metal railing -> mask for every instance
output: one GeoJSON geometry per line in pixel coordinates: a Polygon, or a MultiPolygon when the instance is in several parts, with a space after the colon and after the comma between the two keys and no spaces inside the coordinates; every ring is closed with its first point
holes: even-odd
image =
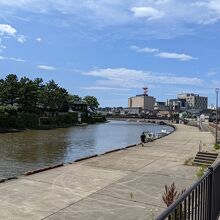
{"type": "Polygon", "coordinates": [[[220,162],[214,166],[209,167],[207,171],[201,179],[194,184],[184,193],[172,204],[161,214],[155,219],[158,220],[213,220],[217,220],[220,210],[220,162]]]}

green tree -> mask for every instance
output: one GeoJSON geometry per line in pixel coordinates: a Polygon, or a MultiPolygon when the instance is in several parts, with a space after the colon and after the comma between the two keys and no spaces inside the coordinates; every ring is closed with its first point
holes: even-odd
{"type": "Polygon", "coordinates": [[[17,76],[13,74],[8,74],[10,75],[6,76],[5,80],[1,80],[0,84],[1,90],[1,94],[0,92],[1,98],[1,100],[2,104],[11,104],[13,106],[17,101],[18,100],[19,84],[17,76]]]}
{"type": "Polygon", "coordinates": [[[69,107],[68,106],[68,93],[65,89],[58,86],[59,85],[54,82],[56,81],[50,80],[43,88],[43,90],[41,100],[42,105],[43,103],[44,108],[49,110],[53,112],[60,111],[68,111],[69,107]]]}
{"type": "Polygon", "coordinates": [[[24,112],[35,112],[37,111],[36,104],[37,103],[39,99],[38,94],[38,87],[35,82],[26,77],[24,77],[20,79],[19,93],[19,97],[18,102],[20,109],[24,112]]]}
{"type": "Polygon", "coordinates": [[[83,99],[84,102],[93,110],[95,110],[97,107],[98,109],[99,103],[96,97],[92,96],[85,96],[83,99]]]}
{"type": "Polygon", "coordinates": [[[34,82],[35,92],[35,108],[39,107],[41,104],[41,102],[40,102],[42,98],[43,94],[43,90],[44,86],[43,83],[43,79],[41,78],[36,78],[35,80],[34,78],[33,84],[34,82]]]}

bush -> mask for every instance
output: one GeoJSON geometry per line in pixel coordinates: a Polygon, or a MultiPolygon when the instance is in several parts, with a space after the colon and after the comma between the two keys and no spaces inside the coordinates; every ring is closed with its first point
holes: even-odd
{"type": "Polygon", "coordinates": [[[215,143],[214,146],[215,151],[216,150],[220,149],[220,144],[219,143],[215,143]]]}
{"type": "Polygon", "coordinates": [[[92,117],[91,121],[92,119],[92,123],[101,123],[106,121],[106,118],[103,116],[96,116],[92,117]]]}
{"type": "Polygon", "coordinates": [[[196,175],[197,175],[198,178],[202,177],[204,174],[207,168],[208,167],[204,165],[200,167],[199,168],[196,175]]]}
{"type": "Polygon", "coordinates": [[[19,113],[18,117],[17,122],[18,123],[20,128],[27,128],[34,129],[39,127],[39,116],[37,114],[31,113],[19,113]]]}
{"type": "Polygon", "coordinates": [[[69,113],[62,115],[58,115],[54,117],[44,117],[40,118],[41,126],[46,127],[44,126],[53,127],[59,127],[73,125],[77,123],[78,121],[78,114],[73,112],[74,113],[69,113]]]}
{"type": "Polygon", "coordinates": [[[57,127],[68,126],[76,124],[78,120],[78,114],[76,113],[70,113],[63,115],[59,115],[55,117],[39,117],[39,115],[32,113],[17,113],[17,115],[9,114],[7,114],[3,113],[5,114],[0,114],[0,128],[5,129],[23,129],[27,128],[32,129],[37,129],[40,127],[48,128],[57,127]]]}

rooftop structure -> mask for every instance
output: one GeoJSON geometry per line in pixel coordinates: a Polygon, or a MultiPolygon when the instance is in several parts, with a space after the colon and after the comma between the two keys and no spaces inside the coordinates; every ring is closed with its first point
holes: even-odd
{"type": "Polygon", "coordinates": [[[128,98],[128,108],[140,108],[144,111],[150,111],[154,110],[155,100],[157,100],[153,97],[148,95],[148,89],[149,88],[145,87],[143,89],[143,94],[137,95],[134,97],[132,97],[128,98]]]}

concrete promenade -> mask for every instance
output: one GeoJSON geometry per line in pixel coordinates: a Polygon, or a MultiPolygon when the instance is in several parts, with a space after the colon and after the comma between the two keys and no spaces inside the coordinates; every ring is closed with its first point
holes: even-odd
{"type": "Polygon", "coordinates": [[[157,213],[162,211],[165,207],[161,199],[165,184],[170,184],[174,181],[179,190],[189,186],[197,179],[196,172],[198,168],[190,166],[183,165],[186,158],[195,156],[201,140],[204,150],[210,149],[214,142],[214,136],[209,132],[200,132],[197,128],[183,125],[177,125],[177,131],[168,136],[147,144],[144,148],[139,146],[93,158],[36,174],[28,176],[22,176],[17,180],[13,180],[0,184],[0,219],[9,220],[37,220],[41,219],[54,220],[113,220],[153,220],[157,213]]]}

